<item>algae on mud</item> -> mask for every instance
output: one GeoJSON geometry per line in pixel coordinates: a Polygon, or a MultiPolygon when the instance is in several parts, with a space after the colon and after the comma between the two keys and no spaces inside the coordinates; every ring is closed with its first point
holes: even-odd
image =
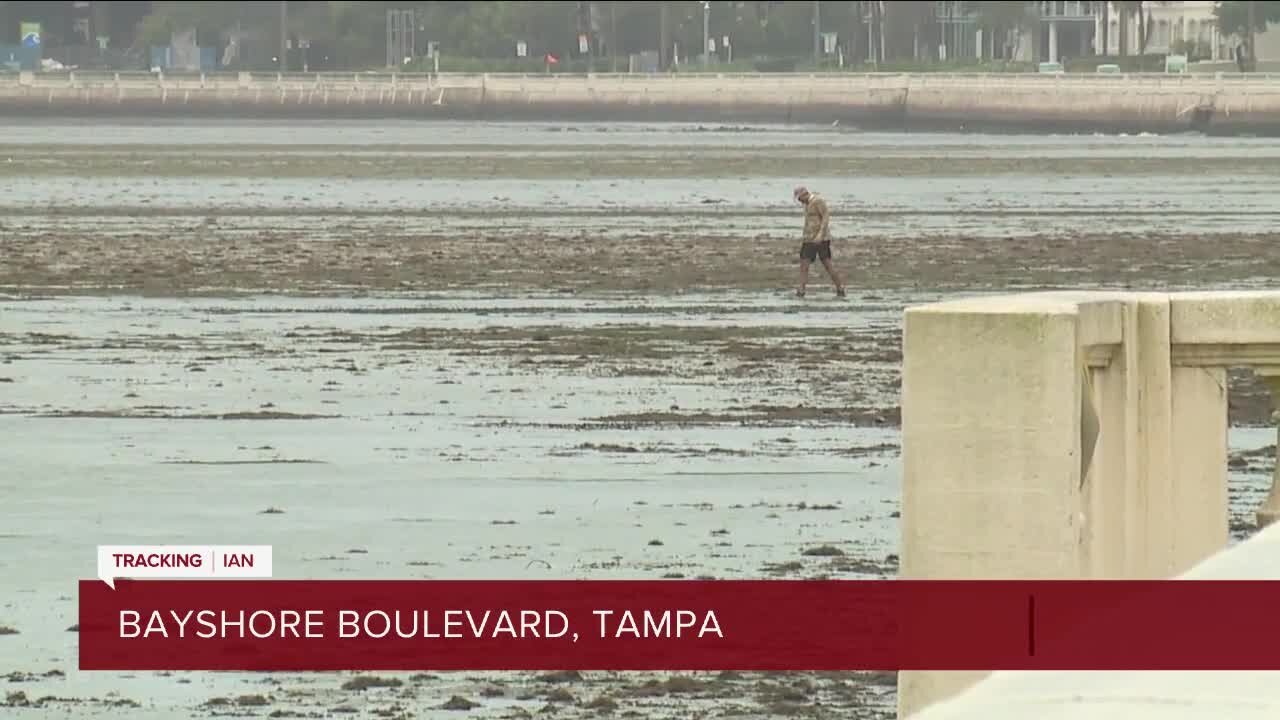
{"type": "MultiPolygon", "coordinates": [[[[651,147],[576,146],[571,150],[513,147],[464,149],[455,147],[419,149],[397,148],[383,152],[350,152],[338,146],[270,147],[234,150],[202,148],[194,155],[189,148],[162,150],[145,147],[12,146],[0,142],[0,156],[7,159],[6,171],[25,176],[126,177],[149,178],[168,176],[205,177],[319,178],[481,179],[495,177],[519,179],[558,178],[716,178],[740,176],[767,178],[843,175],[901,177],[1018,175],[1041,176],[1058,174],[1068,167],[1070,174],[1125,176],[1167,176],[1186,167],[1185,157],[1128,157],[1121,162],[1109,157],[989,157],[951,153],[923,157],[859,147],[851,150],[824,145],[753,149],[750,153],[693,146],[651,147]]],[[[1198,171],[1240,176],[1272,175],[1280,154],[1247,156],[1211,156],[1197,159],[1198,171]]]]}
{"type": "MultiPolygon", "coordinates": [[[[668,293],[718,289],[785,291],[793,281],[796,243],[784,237],[727,235],[712,226],[673,230],[667,237],[628,234],[594,241],[572,224],[557,232],[475,226],[460,233],[432,231],[430,222],[368,223],[349,218],[343,240],[318,240],[306,229],[289,229],[263,219],[256,228],[212,226],[193,231],[187,222],[135,220],[132,234],[105,237],[88,228],[71,236],[52,229],[10,228],[0,239],[0,292],[174,295],[226,295],[258,292],[321,294],[486,290],[516,293],[548,289],[578,292],[668,293]]],[[[1280,274],[1280,243],[1274,233],[1227,232],[1151,236],[1081,231],[1073,236],[1024,238],[968,236],[959,241],[937,236],[894,237],[861,235],[835,243],[835,252],[853,287],[874,290],[919,288],[922,292],[1089,287],[1144,288],[1246,286],[1280,274]]]]}
{"type": "MultiPolygon", "coordinates": [[[[43,518],[101,517],[47,551],[41,573],[14,576],[30,592],[51,598],[45,613],[17,618],[43,657],[67,657],[63,631],[75,606],[53,599],[76,555],[106,526],[117,536],[161,535],[174,543],[230,525],[276,547],[281,576],[464,577],[753,577],[785,564],[790,577],[891,576],[891,429],[867,430],[866,442],[851,441],[842,422],[823,423],[783,414],[752,428],[538,429],[523,424],[587,418],[591,412],[641,412],[657,399],[696,411],[747,402],[807,402],[808,385],[755,376],[721,376],[701,359],[729,340],[768,349],[771,343],[873,342],[874,333],[811,325],[804,315],[734,315],[735,323],[721,326],[714,298],[688,297],[666,309],[580,298],[527,298],[509,313],[500,299],[398,297],[381,300],[260,298],[218,299],[60,296],[5,304],[3,346],[12,388],[1,399],[4,433],[21,448],[8,465],[21,484],[0,486],[32,511],[17,514],[15,532],[36,541],[50,532],[43,518]],[[855,499],[841,487],[851,459],[879,473],[855,499]],[[837,545],[858,562],[838,564],[801,555],[804,546],[837,545]],[[87,471],[98,488],[146,489],[151,499],[145,509],[112,492],[86,494],[87,471]],[[559,345],[573,364],[545,365],[521,360],[559,345]],[[648,362],[657,375],[619,380],[610,368],[648,362]],[[610,447],[641,446],[617,462],[610,447]],[[807,507],[833,507],[816,517],[807,507]]],[[[676,718],[722,706],[731,693],[745,715],[755,713],[777,680],[751,673],[706,686],[706,693],[646,687],[655,674],[586,674],[565,686],[574,697],[611,697],[621,711],[676,718]]],[[[490,673],[420,678],[393,700],[421,717],[454,695],[478,699],[474,712],[490,718],[547,702],[529,673],[490,673]],[[509,689],[501,696],[479,692],[497,682],[509,689]]],[[[804,717],[885,716],[893,689],[863,673],[838,677],[797,676],[810,684],[790,710],[804,717]]],[[[148,675],[112,683],[128,698],[199,716],[236,706],[243,681],[233,674],[191,687],[148,675]]],[[[309,714],[357,702],[343,695],[344,676],[281,676],[261,695],[272,708],[309,714]]],[[[68,697],[99,697],[102,688],[73,671],[57,691],[44,682],[29,686],[68,697]]],[[[361,691],[369,709],[385,710],[393,701],[380,687],[361,691]]],[[[103,708],[79,701],[33,708],[48,713],[103,708]]],[[[803,368],[805,357],[784,346],[777,361],[803,368]]],[[[561,711],[571,717],[594,712],[573,702],[561,711]]],[[[699,683],[715,675],[682,676],[672,684],[699,683]]],[[[832,367],[866,365],[851,353],[832,367]]]]}
{"type": "MultiPolygon", "coordinates": [[[[10,508],[0,567],[26,602],[0,620],[21,632],[5,639],[0,672],[22,673],[22,711],[32,716],[174,717],[256,712],[435,716],[526,717],[552,706],[560,717],[713,715],[886,718],[892,715],[893,677],[874,674],[395,674],[372,682],[345,675],[88,677],[74,670],[74,609],[66,585],[93,545],[111,538],[203,542],[229,528],[276,547],[279,573],[299,577],[886,577],[897,572],[900,315],[906,305],[958,294],[1058,288],[1221,288],[1269,284],[1280,270],[1278,142],[1161,138],[893,136],[778,127],[744,133],[684,129],[390,123],[195,123],[101,125],[102,145],[89,149],[62,128],[15,124],[0,155],[27,178],[0,202],[0,430],[6,437],[0,499],[10,508]],[[791,297],[800,216],[789,200],[793,174],[825,192],[838,213],[837,263],[850,277],[851,299],[832,301],[822,277],[806,302],[791,297]]],[[[1232,535],[1245,535],[1267,486],[1265,446],[1275,442],[1265,389],[1246,372],[1231,374],[1232,535]]]]}

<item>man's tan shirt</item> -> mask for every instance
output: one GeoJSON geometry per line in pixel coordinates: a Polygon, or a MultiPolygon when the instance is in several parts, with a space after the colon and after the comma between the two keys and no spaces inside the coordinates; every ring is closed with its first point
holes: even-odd
{"type": "Polygon", "coordinates": [[[803,242],[808,243],[818,243],[830,240],[829,227],[829,209],[824,199],[816,193],[811,193],[808,201],[805,206],[804,219],[803,242]]]}

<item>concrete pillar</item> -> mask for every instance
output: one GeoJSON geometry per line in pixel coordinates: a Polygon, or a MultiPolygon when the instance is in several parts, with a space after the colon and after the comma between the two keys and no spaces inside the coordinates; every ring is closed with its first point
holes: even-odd
{"type": "Polygon", "coordinates": [[[1164,565],[1155,564],[1149,577],[1158,578],[1171,577],[1187,571],[1212,553],[1226,546],[1229,536],[1228,513],[1228,387],[1226,367],[1192,367],[1174,366],[1171,372],[1172,427],[1170,476],[1172,480],[1168,490],[1173,521],[1165,524],[1168,533],[1160,538],[1170,546],[1157,553],[1164,565]]]}
{"type": "Polygon", "coordinates": [[[1056,20],[1049,23],[1049,62],[1058,62],[1058,45],[1057,24],[1056,20]]]}
{"type": "Polygon", "coordinates": [[[1125,518],[1127,547],[1124,577],[1157,579],[1169,576],[1164,571],[1176,529],[1173,525],[1172,470],[1172,372],[1170,356],[1170,309],[1167,295],[1145,295],[1137,300],[1138,325],[1128,337],[1136,344],[1139,358],[1137,384],[1139,393],[1131,401],[1136,403],[1136,424],[1129,428],[1138,444],[1138,462],[1124,482],[1130,514],[1125,518]]]}
{"type": "MultiPolygon", "coordinates": [[[[902,424],[904,461],[901,578],[923,579],[1075,578],[1083,576],[1082,449],[1089,438],[1082,438],[1082,417],[1092,397],[1086,395],[1087,373],[1080,354],[1088,327],[1075,303],[1044,294],[1015,297],[987,298],[908,309],[905,317],[902,404],[902,424]]],[[[937,700],[951,696],[987,675],[980,672],[903,672],[899,680],[899,717],[904,718],[937,700]]]]}
{"type": "MultiPolygon", "coordinates": [[[[1125,535],[1125,519],[1131,512],[1125,479],[1136,475],[1140,464],[1137,443],[1129,434],[1101,430],[1101,422],[1098,443],[1094,452],[1095,462],[1083,482],[1082,503],[1086,517],[1091,520],[1085,528],[1083,551],[1089,560],[1084,575],[1092,577],[1107,578],[1124,577],[1128,570],[1123,554],[1099,552],[1098,549],[1130,542],[1125,535]]],[[[1091,378],[1099,415],[1110,426],[1117,422],[1131,428],[1137,424],[1137,405],[1134,401],[1139,392],[1139,357],[1137,343],[1122,343],[1100,367],[1091,368],[1091,378]]],[[[1120,307],[1122,334],[1129,335],[1136,331],[1138,321],[1137,304],[1127,303],[1120,307]]]]}
{"type": "MultiPolygon", "coordinates": [[[[908,309],[904,324],[902,577],[926,579],[1078,578],[1153,579],[1175,576],[1227,545],[1227,393],[1225,368],[1234,363],[1272,363],[1280,370],[1280,292],[1260,297],[1245,294],[1039,293],[958,301],[908,309]]],[[[904,718],[979,681],[986,673],[912,672],[899,675],[899,718],[904,718]]],[[[1273,492],[1271,508],[1280,516],[1280,496],[1273,492]]]]}
{"type": "MultiPolygon", "coordinates": [[[[1259,527],[1265,527],[1274,523],[1280,518],[1280,435],[1278,435],[1276,455],[1277,465],[1273,472],[1272,485],[1267,497],[1256,514],[1256,522],[1259,527]]],[[[1280,368],[1270,368],[1260,372],[1270,391],[1272,406],[1274,411],[1272,417],[1273,422],[1280,422],[1280,368]]]]}

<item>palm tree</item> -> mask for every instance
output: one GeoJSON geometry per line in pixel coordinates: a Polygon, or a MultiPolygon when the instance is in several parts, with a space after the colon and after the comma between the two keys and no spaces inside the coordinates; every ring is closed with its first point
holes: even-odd
{"type": "Polygon", "coordinates": [[[1254,67],[1255,55],[1254,35],[1260,29],[1264,30],[1269,22],[1280,22],[1280,3],[1272,2],[1259,2],[1255,0],[1227,0],[1217,4],[1215,11],[1218,26],[1224,35],[1237,34],[1243,38],[1245,47],[1248,51],[1247,57],[1248,67],[1254,67]]]}
{"type": "Polygon", "coordinates": [[[1118,30],[1119,34],[1118,43],[1118,54],[1122,57],[1129,55],[1129,25],[1131,14],[1129,10],[1124,7],[1125,2],[1115,2],[1118,18],[1118,30]]]}
{"type": "Polygon", "coordinates": [[[1101,2],[1102,12],[1101,35],[1099,46],[1095,48],[1095,54],[1104,56],[1109,54],[1109,30],[1110,8],[1110,2],[1101,2]]]}
{"type": "Polygon", "coordinates": [[[873,38],[875,45],[875,56],[877,64],[882,63],[886,60],[885,45],[885,33],[884,24],[885,8],[883,0],[876,0],[872,5],[872,10],[873,24],[875,28],[873,38]]]}

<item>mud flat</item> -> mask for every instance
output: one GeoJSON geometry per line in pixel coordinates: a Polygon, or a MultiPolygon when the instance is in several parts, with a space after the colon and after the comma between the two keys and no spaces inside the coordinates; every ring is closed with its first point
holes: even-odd
{"type": "MultiPolygon", "coordinates": [[[[94,127],[103,142],[88,147],[80,129],[62,121],[11,122],[0,147],[0,164],[20,178],[0,200],[0,499],[5,512],[0,535],[0,713],[20,717],[482,717],[693,717],[891,718],[894,677],[867,673],[711,673],[87,674],[76,670],[75,579],[91,575],[94,545],[109,542],[271,543],[279,578],[891,578],[898,567],[900,316],[906,305],[960,295],[1054,288],[1269,288],[1280,271],[1277,141],[1189,137],[1005,137],[883,134],[741,125],[496,125],[396,122],[122,122],[94,127]],[[822,191],[837,210],[836,260],[851,276],[850,298],[837,301],[820,275],[804,301],[792,296],[798,217],[789,192],[800,181],[822,191]]],[[[1274,464],[1266,391],[1246,372],[1231,375],[1231,536],[1249,535],[1274,464]]]]}
{"type": "Polygon", "coordinates": [[[735,674],[581,673],[548,678],[536,673],[392,674],[361,682],[350,675],[81,674],[75,671],[75,581],[95,541],[182,541],[231,528],[274,546],[279,578],[505,578],[890,577],[896,570],[896,433],[892,426],[892,356],[877,360],[871,329],[894,319],[871,311],[859,336],[767,308],[748,318],[711,296],[655,307],[559,298],[398,297],[377,298],[140,299],[128,296],[33,299],[4,303],[0,358],[0,432],[10,433],[0,493],[7,511],[1,565],[15,598],[0,608],[0,623],[12,628],[0,666],[27,717],[101,716],[117,700],[121,718],[150,710],[197,717],[236,713],[360,711],[431,717],[465,707],[469,717],[524,717],[552,704],[563,717],[594,717],[603,708],[671,719],[730,705],[744,715],[885,717],[891,712],[892,678],[868,673],[735,674]],[[834,352],[822,368],[810,368],[802,346],[834,352]],[[783,365],[794,365],[788,378],[771,377],[783,365]]]}
{"type": "Polygon", "coordinates": [[[902,74],[612,75],[568,76],[556,75],[256,74],[252,73],[181,75],[73,72],[64,74],[24,73],[0,81],[0,109],[9,114],[53,116],[126,114],[253,117],[413,118],[503,120],[784,122],[845,125],[866,128],[976,130],[1014,129],[1026,132],[1203,132],[1232,135],[1280,135],[1280,79],[1266,74],[1243,76],[1092,76],[902,74]]]}
{"type": "MultiPolygon", "coordinates": [[[[873,674],[449,673],[275,675],[78,673],[75,668],[75,579],[91,572],[91,547],[100,542],[196,542],[235,527],[238,536],[274,546],[278,578],[890,578],[896,571],[900,463],[896,411],[898,316],[914,295],[886,292],[874,302],[860,294],[842,307],[839,326],[824,307],[797,313],[793,301],[754,292],[587,298],[525,293],[519,297],[450,293],[357,299],[346,297],[139,298],[133,295],[29,297],[0,304],[0,430],[6,438],[0,496],[7,510],[0,565],[11,591],[0,610],[6,695],[16,717],[212,717],[233,714],[364,712],[391,717],[445,717],[462,708],[473,717],[527,717],[551,705],[565,717],[594,717],[604,708],[641,717],[674,718],[727,709],[743,717],[886,718],[892,716],[893,677],[873,674]]],[[[1233,535],[1245,536],[1269,480],[1275,433],[1269,426],[1231,430],[1233,535]]]]}

